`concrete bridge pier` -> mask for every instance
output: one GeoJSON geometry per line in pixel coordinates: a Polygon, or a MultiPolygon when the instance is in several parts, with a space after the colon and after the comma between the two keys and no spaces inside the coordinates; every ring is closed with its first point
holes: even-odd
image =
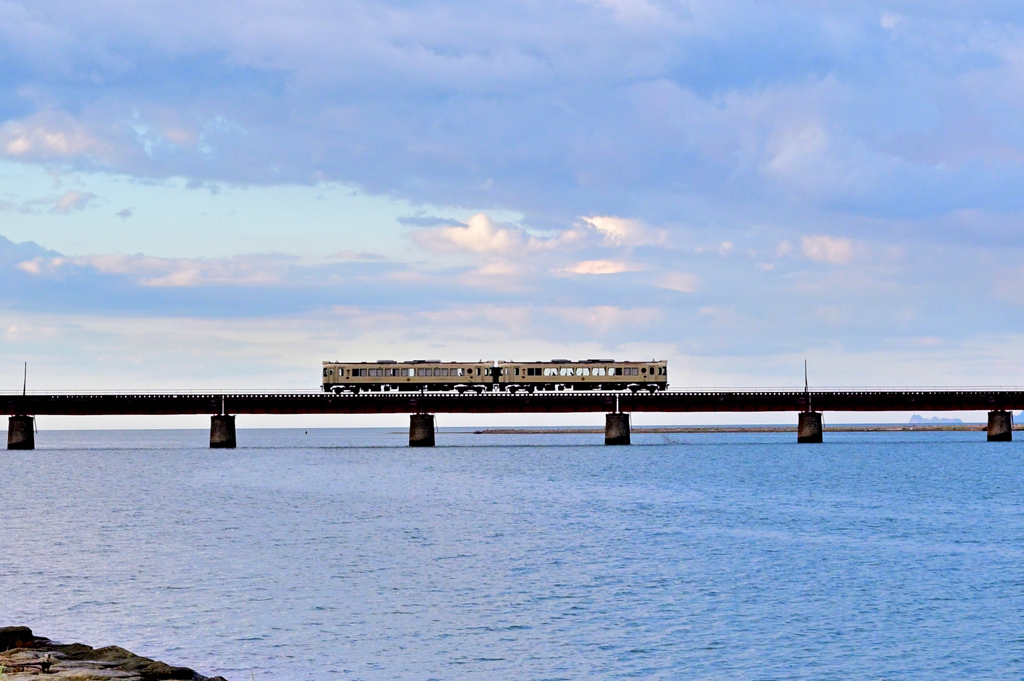
{"type": "Polygon", "coordinates": [[[797,439],[798,443],[823,443],[823,437],[822,414],[818,412],[807,411],[799,413],[797,439]]]}
{"type": "Polygon", "coordinates": [[[606,413],[605,442],[606,445],[630,445],[630,415],[627,413],[616,412],[616,413],[606,413]]]}
{"type": "Polygon", "coordinates": [[[236,448],[236,438],[235,415],[220,414],[211,416],[210,443],[210,448],[236,448]]]}
{"type": "Polygon", "coordinates": [[[8,450],[34,450],[34,416],[12,416],[9,418],[8,437],[7,446],[8,450]]]}
{"type": "Polygon", "coordinates": [[[991,442],[994,441],[1012,441],[1012,431],[1013,419],[1011,411],[997,410],[988,412],[988,417],[987,440],[991,442]]]}
{"type": "Polygon", "coordinates": [[[409,447],[431,447],[435,446],[435,420],[433,414],[410,414],[409,447]]]}

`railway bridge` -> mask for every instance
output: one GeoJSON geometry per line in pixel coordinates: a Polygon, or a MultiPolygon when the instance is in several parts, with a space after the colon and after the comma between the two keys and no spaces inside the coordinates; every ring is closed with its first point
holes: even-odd
{"type": "Polygon", "coordinates": [[[797,442],[822,442],[822,411],[988,411],[988,441],[1012,440],[1012,410],[1024,409],[1024,390],[944,389],[725,390],[669,391],[655,393],[589,392],[561,392],[525,394],[491,393],[380,393],[341,395],[308,392],[278,393],[36,394],[0,395],[1,413],[9,416],[8,449],[34,449],[34,417],[40,415],[211,415],[210,446],[217,449],[236,447],[235,414],[359,414],[410,413],[410,446],[433,446],[435,442],[434,413],[563,413],[604,412],[606,416],[605,444],[630,444],[630,414],[635,412],[688,413],[741,412],[797,412],[797,442]]]}

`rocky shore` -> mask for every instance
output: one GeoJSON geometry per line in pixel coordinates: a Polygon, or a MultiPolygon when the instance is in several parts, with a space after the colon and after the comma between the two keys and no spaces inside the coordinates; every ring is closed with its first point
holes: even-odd
{"type": "Polygon", "coordinates": [[[165,680],[226,681],[223,677],[205,677],[186,667],[177,667],[134,654],[117,646],[94,648],[80,643],[60,644],[45,638],[35,636],[27,626],[0,627],[0,680],[5,681],[41,681],[40,677],[47,679],[73,679],[77,681],[161,681],[165,680]]]}

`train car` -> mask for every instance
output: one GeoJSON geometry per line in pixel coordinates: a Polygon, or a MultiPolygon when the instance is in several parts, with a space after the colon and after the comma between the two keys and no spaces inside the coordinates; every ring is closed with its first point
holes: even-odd
{"type": "Polygon", "coordinates": [[[581,361],[555,360],[548,362],[498,362],[499,371],[499,384],[502,389],[511,392],[523,391],[592,390],[629,390],[634,392],[642,390],[652,392],[667,388],[667,361],[638,362],[634,361],[617,361],[609,359],[590,359],[581,361]]]}
{"type": "Polygon", "coordinates": [[[342,393],[412,391],[442,391],[475,389],[481,391],[491,388],[497,381],[495,362],[442,362],[438,360],[416,360],[400,362],[393,360],[379,360],[375,362],[348,363],[323,361],[322,375],[324,392],[342,393]]]}
{"type": "Polygon", "coordinates": [[[555,360],[544,362],[487,361],[471,362],[442,362],[438,360],[416,360],[401,362],[390,360],[357,363],[323,362],[322,377],[323,392],[340,393],[418,391],[493,391],[522,392],[572,390],[622,390],[655,392],[667,388],[667,361],[642,362],[590,359],[581,361],[555,360]]]}

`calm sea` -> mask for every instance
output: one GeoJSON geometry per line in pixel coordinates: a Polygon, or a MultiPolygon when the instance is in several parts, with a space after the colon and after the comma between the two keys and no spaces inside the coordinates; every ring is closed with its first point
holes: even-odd
{"type": "Polygon", "coordinates": [[[208,450],[206,431],[41,432],[37,451],[0,453],[0,624],[22,624],[56,640],[113,645],[234,681],[374,679],[1021,679],[1024,674],[1024,443],[985,443],[983,433],[826,433],[826,445],[795,445],[793,434],[635,435],[632,447],[603,447],[600,435],[508,435],[440,434],[436,449],[408,449],[405,430],[239,430],[239,450],[208,450]]]}

